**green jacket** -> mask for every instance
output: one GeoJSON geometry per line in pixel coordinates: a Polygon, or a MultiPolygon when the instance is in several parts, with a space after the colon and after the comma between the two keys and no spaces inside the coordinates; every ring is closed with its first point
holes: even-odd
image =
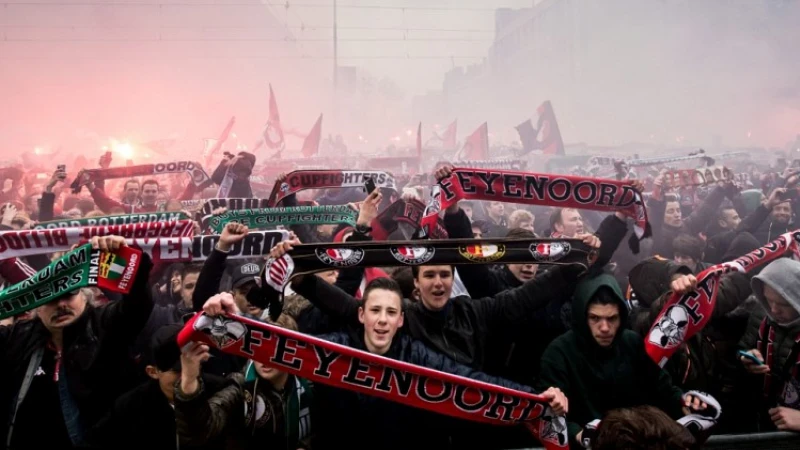
{"type": "Polygon", "coordinates": [[[682,416],[682,391],[673,385],[668,374],[657,366],[646,354],[643,339],[632,331],[623,328],[627,322],[628,311],[620,289],[613,277],[606,274],[582,280],[577,286],[573,300],[573,329],[554,340],[547,348],[542,359],[540,378],[541,389],[553,386],[561,389],[569,399],[568,428],[571,445],[580,449],[575,437],[589,421],[601,418],[608,410],[649,404],[660,408],[676,419],[682,416]],[[598,345],[591,334],[586,315],[589,302],[600,289],[605,289],[619,304],[621,327],[610,347],[604,348],[598,345]]]}

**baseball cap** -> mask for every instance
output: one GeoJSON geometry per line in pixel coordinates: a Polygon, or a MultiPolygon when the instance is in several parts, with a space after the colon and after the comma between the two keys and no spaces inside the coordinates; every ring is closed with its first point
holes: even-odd
{"type": "Polygon", "coordinates": [[[156,366],[161,372],[172,371],[181,371],[181,350],[177,342],[178,333],[184,328],[181,324],[171,324],[160,327],[152,336],[146,364],[156,366]]]}
{"type": "Polygon", "coordinates": [[[240,265],[234,269],[232,277],[232,289],[240,287],[249,282],[258,282],[260,271],[261,273],[261,266],[256,263],[246,263],[240,265]]]}

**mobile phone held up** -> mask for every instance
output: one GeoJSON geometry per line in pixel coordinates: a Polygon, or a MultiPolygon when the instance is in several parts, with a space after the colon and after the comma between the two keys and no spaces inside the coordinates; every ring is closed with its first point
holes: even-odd
{"type": "Polygon", "coordinates": [[[750,353],[745,351],[739,350],[738,352],[739,356],[743,357],[749,360],[758,365],[763,365],[764,363],[758,358],[754,355],[750,353]]]}
{"type": "Polygon", "coordinates": [[[364,182],[365,192],[366,190],[367,195],[371,194],[376,188],[376,186],[374,178],[370,177],[368,177],[364,182]]]}

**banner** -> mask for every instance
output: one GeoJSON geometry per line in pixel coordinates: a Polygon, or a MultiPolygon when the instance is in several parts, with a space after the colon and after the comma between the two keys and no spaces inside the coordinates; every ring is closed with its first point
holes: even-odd
{"type": "Polygon", "coordinates": [[[280,208],[272,208],[241,210],[234,210],[209,218],[208,223],[209,228],[217,234],[221,233],[227,223],[241,223],[252,229],[262,229],[267,227],[299,225],[345,224],[355,226],[358,212],[346,205],[338,205],[336,206],[303,206],[280,208]]]}
{"type": "Polygon", "coordinates": [[[133,177],[162,175],[162,174],[185,173],[190,176],[192,183],[196,186],[200,187],[211,183],[210,178],[199,163],[188,161],[175,161],[177,162],[138,165],[117,167],[104,169],[85,169],[80,172],[71,185],[71,189],[76,193],[80,192],[81,187],[90,183],[106,179],[129,178],[133,177]]]}
{"type": "Polygon", "coordinates": [[[334,269],[339,269],[356,266],[372,267],[468,264],[544,264],[565,265],[576,264],[588,268],[596,258],[596,252],[578,239],[519,239],[495,238],[491,239],[457,239],[409,241],[324,243],[295,245],[291,252],[278,259],[268,259],[262,272],[262,281],[280,293],[292,277],[334,269]]]}
{"type": "Polygon", "coordinates": [[[188,220],[189,216],[182,212],[162,212],[158,213],[143,213],[124,215],[113,215],[98,217],[56,220],[38,223],[33,229],[43,229],[66,228],[79,227],[124,225],[141,223],[164,222],[174,222],[188,220]]]}
{"type": "Polygon", "coordinates": [[[331,170],[304,170],[289,173],[283,183],[276,181],[269,199],[269,207],[273,207],[286,197],[306,189],[316,189],[364,187],[365,179],[372,178],[378,188],[395,189],[395,182],[392,175],[381,171],[353,171],[331,170]]]}
{"type": "Polygon", "coordinates": [[[14,316],[48,303],[83,287],[95,286],[108,291],[126,294],[130,291],[141,260],[141,251],[127,247],[122,247],[115,252],[93,250],[91,244],[86,244],[66,254],[29,278],[0,292],[0,320],[14,316]]]}
{"type": "Polygon", "coordinates": [[[227,353],[260,362],[266,365],[308,380],[372,396],[456,418],[497,425],[513,425],[522,424],[550,450],[569,448],[565,417],[554,415],[544,397],[442,372],[369,353],[276,326],[238,316],[223,316],[211,317],[201,313],[189,320],[178,336],[178,343],[182,348],[192,341],[201,342],[227,353]]]}
{"type": "Polygon", "coordinates": [[[747,273],[782,256],[788,251],[792,251],[795,259],[800,259],[800,229],[784,234],[768,244],[732,261],[715,265],[704,270],[697,276],[698,284],[695,290],[682,295],[673,293],[665,304],[645,339],[646,350],[651,359],[662,367],[682,344],[705,327],[714,310],[721,276],[731,272],[747,273]]]}
{"type": "MultiPolygon", "coordinates": [[[[543,205],[558,207],[607,211],[619,211],[635,220],[634,229],[636,238],[643,239],[651,235],[644,202],[641,193],[637,192],[628,182],[604,179],[588,178],[550,174],[543,174],[486,169],[454,168],[452,174],[435,185],[433,196],[422,222],[423,229],[428,236],[438,220],[438,214],[460,200],[477,200],[524,204],[543,205]]],[[[630,243],[633,250],[638,251],[638,241],[634,238],[630,243]]]]}
{"type": "Polygon", "coordinates": [[[722,181],[727,182],[735,180],[735,176],[728,168],[720,166],[714,166],[698,169],[686,169],[672,170],[665,172],[663,177],[664,183],[663,188],[680,188],[700,186],[704,186],[722,181]]]}
{"type": "Polygon", "coordinates": [[[124,225],[84,227],[78,228],[66,228],[0,231],[0,259],[58,252],[67,251],[74,245],[83,243],[95,236],[101,236],[116,235],[128,239],[184,237],[191,237],[193,233],[193,221],[179,221],[177,222],[157,222],[139,223],[124,225]]]}

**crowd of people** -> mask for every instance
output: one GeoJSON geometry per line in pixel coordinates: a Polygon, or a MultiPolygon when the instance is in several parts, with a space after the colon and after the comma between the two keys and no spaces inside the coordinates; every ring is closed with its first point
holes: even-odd
{"type": "MultiPolygon", "coordinates": [[[[252,231],[245,223],[226,223],[204,262],[163,263],[145,252],[129,293],[118,294],[93,286],[70,291],[45,304],[0,321],[0,428],[5,448],[280,448],[288,450],[338,448],[528,448],[540,445],[541,436],[522,424],[493,424],[456,418],[391,399],[309,380],[268,361],[241,358],[205,342],[177,343],[186,322],[197,314],[239,316],[401,362],[540,396],[553,419],[550,430],[560,448],[625,449],[696,449],[711,435],[778,430],[800,432],[800,264],[790,252],[756,269],[726,273],[715,288],[713,311],[701,331],[687,337],[664,365],[656,364],[644,345],[670,297],[696,291],[705,269],[750,253],[794,230],[799,174],[792,167],[760,166],[747,162],[730,168],[754,181],[745,186],[730,179],[677,188],[666,182],[667,166],[625,181],[645,198],[651,233],[634,251],[625,243],[635,231],[635,219],[624,213],[494,201],[461,200],[440,211],[440,222],[448,237],[480,246],[483,238],[544,242],[549,238],[580,243],[594,253],[588,265],[536,262],[500,264],[408,264],[388,267],[340,266],[290,278],[279,303],[267,298],[263,271],[302,244],[369,242],[387,209],[406,203],[430,204],[431,184],[452,176],[453,165],[441,165],[428,177],[398,175],[396,188],[307,190],[285,196],[278,206],[347,205],[356,212],[356,224],[291,224],[288,237],[258,257],[229,259],[229,253],[252,231]]],[[[193,219],[195,235],[208,232],[198,206],[217,191],[197,191],[179,175],[97,181],[68,185],[82,174],[59,166],[43,185],[8,181],[1,194],[0,233],[15,233],[48,222],[140,213],[182,212],[193,219]]],[[[10,288],[33,279],[64,251],[2,258],[0,304],[10,288]]],[[[254,154],[226,155],[210,178],[221,186],[231,167],[241,171],[228,188],[229,198],[258,197],[247,180],[257,164],[254,154]]],[[[132,243],[121,235],[91,237],[91,247],[112,252],[132,243]]],[[[388,241],[418,243],[420,233],[403,225],[390,231],[388,241]]],[[[276,187],[287,181],[286,175],[276,176],[276,187]]],[[[111,168],[111,160],[103,159],[100,168],[111,168]]]]}

